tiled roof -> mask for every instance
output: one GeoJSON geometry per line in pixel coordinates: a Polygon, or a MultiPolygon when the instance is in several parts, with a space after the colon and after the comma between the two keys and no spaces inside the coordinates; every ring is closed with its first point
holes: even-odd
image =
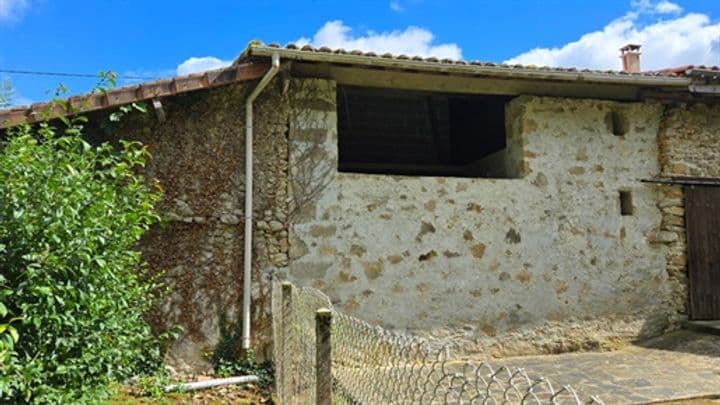
{"type": "Polygon", "coordinates": [[[248,61],[225,68],[207,71],[202,73],[192,74],[111,89],[103,93],[97,92],[70,97],[67,101],[70,106],[70,110],[65,110],[56,105],[44,102],[26,106],[14,107],[10,109],[0,110],[0,128],[12,126],[24,122],[31,122],[42,120],[46,114],[57,115],[67,115],[104,109],[129,103],[185,93],[232,83],[256,79],[262,77],[271,65],[266,61],[248,61]]]}
{"type": "Polygon", "coordinates": [[[679,66],[679,67],[663,69],[652,73],[660,75],[675,77],[705,77],[720,78],[720,66],[689,65],[679,66]]]}
{"type": "MultiPolygon", "coordinates": [[[[442,58],[400,55],[318,47],[289,44],[283,47],[275,43],[266,46],[254,41],[242,53],[231,67],[113,89],[103,93],[92,93],[71,97],[68,101],[72,111],[59,110],[57,106],[52,113],[63,115],[104,109],[133,102],[174,95],[236,82],[256,79],[262,77],[269,67],[268,56],[278,52],[283,60],[293,60],[315,62],[324,62],[373,68],[394,69],[418,72],[425,71],[435,73],[541,80],[578,81],[630,85],[686,87],[696,77],[719,79],[720,67],[688,66],[649,72],[633,73],[611,70],[599,70],[496,63],[473,60],[469,61],[442,58]]],[[[11,126],[26,121],[32,122],[41,119],[41,113],[52,106],[48,103],[37,103],[29,106],[0,110],[0,128],[11,126]]]]}
{"type": "Polygon", "coordinates": [[[500,68],[510,70],[526,70],[568,73],[582,73],[612,75],[622,77],[632,76],[655,77],[661,76],[668,77],[683,77],[693,69],[703,69],[720,70],[718,66],[710,67],[689,65],[678,68],[655,71],[648,71],[636,73],[631,73],[620,70],[609,70],[585,69],[570,67],[554,67],[530,65],[497,63],[475,60],[470,61],[445,58],[412,56],[401,54],[366,52],[359,50],[334,49],[327,47],[315,47],[308,45],[297,45],[292,43],[282,46],[276,43],[272,43],[265,47],[261,45],[257,46],[249,46],[238,59],[238,62],[255,53],[253,48],[260,49],[275,49],[283,51],[298,51],[302,53],[313,54],[344,55],[365,57],[371,59],[378,59],[391,60],[399,62],[420,62],[429,64],[500,68]]]}

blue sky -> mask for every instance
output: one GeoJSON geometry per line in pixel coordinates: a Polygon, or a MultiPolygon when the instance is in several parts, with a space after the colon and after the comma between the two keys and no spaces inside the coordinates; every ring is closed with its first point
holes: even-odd
{"type": "MultiPolygon", "coordinates": [[[[101,70],[114,70],[120,74],[152,77],[167,76],[221,66],[236,57],[251,39],[285,44],[298,41],[321,45],[379,51],[542,65],[619,69],[618,48],[629,41],[643,44],[642,66],[645,70],[687,64],[720,64],[720,1],[616,0],[590,1],[455,1],[449,0],[307,1],[134,1],[106,0],[102,1],[0,0],[0,70],[7,69],[94,74],[101,70]]],[[[87,91],[97,82],[94,78],[78,79],[0,73],[0,78],[9,76],[16,90],[14,101],[16,105],[48,99],[48,92],[62,82],[74,93],[87,91]]],[[[133,83],[126,79],[119,84],[133,83]]]]}

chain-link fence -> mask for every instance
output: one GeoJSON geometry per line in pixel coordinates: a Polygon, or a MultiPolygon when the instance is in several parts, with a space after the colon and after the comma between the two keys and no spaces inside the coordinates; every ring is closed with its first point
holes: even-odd
{"type": "Polygon", "coordinates": [[[487,363],[453,360],[452,342],[439,342],[387,330],[334,310],[328,297],[313,288],[296,288],[289,283],[275,281],[273,285],[272,303],[276,378],[277,391],[282,403],[295,404],[333,403],[348,404],[603,404],[597,397],[581,398],[570,386],[557,386],[542,377],[531,378],[524,369],[493,366],[487,363]]]}

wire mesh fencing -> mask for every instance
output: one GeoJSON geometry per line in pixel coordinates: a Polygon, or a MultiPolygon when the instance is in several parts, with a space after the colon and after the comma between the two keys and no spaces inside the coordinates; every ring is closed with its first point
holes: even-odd
{"type": "Polygon", "coordinates": [[[271,303],[273,320],[275,377],[278,395],[283,403],[294,404],[315,404],[316,378],[316,314],[319,309],[332,307],[329,298],[319,291],[311,288],[296,288],[287,283],[283,284],[273,282],[271,303]]]}
{"type": "Polygon", "coordinates": [[[296,288],[289,283],[274,281],[272,303],[276,378],[277,392],[282,403],[293,404],[335,403],[344,404],[604,404],[598,397],[581,397],[572,387],[556,385],[543,377],[532,377],[522,368],[515,368],[453,359],[453,342],[435,341],[374,326],[334,309],[328,297],[318,290],[310,288],[296,288]]]}

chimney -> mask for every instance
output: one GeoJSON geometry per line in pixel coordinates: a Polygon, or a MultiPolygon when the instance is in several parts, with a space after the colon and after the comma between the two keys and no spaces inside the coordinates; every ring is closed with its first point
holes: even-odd
{"type": "Polygon", "coordinates": [[[623,71],[630,73],[640,73],[640,50],[641,45],[633,44],[629,44],[619,49],[621,50],[621,57],[623,65],[623,71]]]}

